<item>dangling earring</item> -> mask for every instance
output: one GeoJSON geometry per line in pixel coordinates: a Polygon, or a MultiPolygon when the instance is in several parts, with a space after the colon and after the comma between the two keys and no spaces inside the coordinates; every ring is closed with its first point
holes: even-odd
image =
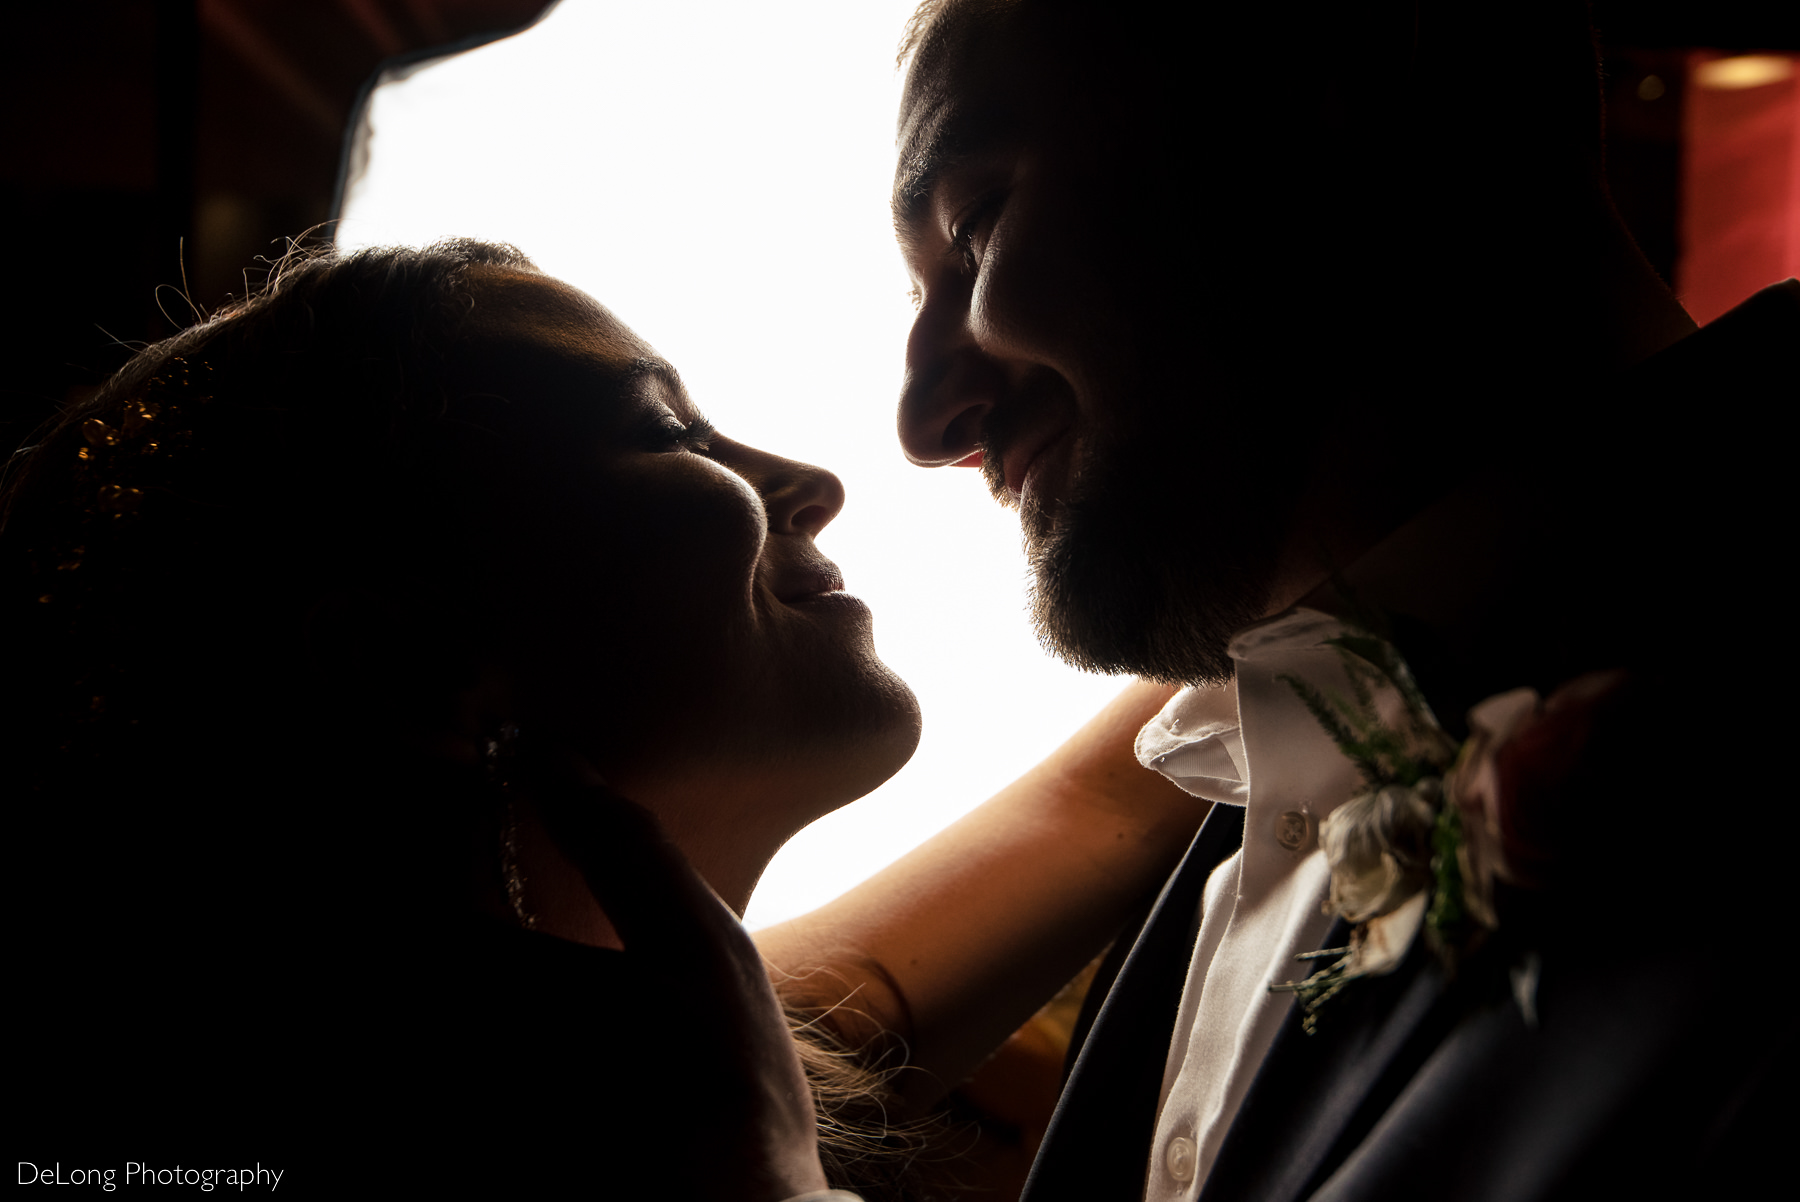
{"type": "Polygon", "coordinates": [[[511,907],[522,927],[535,930],[537,918],[526,908],[524,898],[525,880],[519,868],[518,853],[516,801],[511,781],[515,763],[518,729],[516,724],[507,721],[499,727],[496,737],[484,738],[484,754],[488,786],[498,796],[500,813],[499,836],[499,855],[502,878],[511,907]]]}

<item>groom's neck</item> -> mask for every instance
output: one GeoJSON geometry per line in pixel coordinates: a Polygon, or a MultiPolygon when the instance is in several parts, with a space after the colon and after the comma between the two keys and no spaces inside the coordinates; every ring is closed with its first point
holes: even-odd
{"type": "MultiPolygon", "coordinates": [[[[1541,277],[1554,296],[1542,306],[1542,317],[1496,332],[1484,362],[1469,363],[1411,415],[1403,449],[1377,472],[1369,469],[1387,431],[1328,447],[1321,477],[1340,475],[1319,493],[1340,498],[1360,487],[1363,506],[1341,505],[1330,516],[1337,542],[1314,536],[1333,558],[1290,575],[1289,596],[1340,614],[1360,606],[1396,621],[1398,637],[1423,676],[1434,674],[1453,714],[1485,695],[1526,683],[1545,689],[1583,671],[1619,665],[1632,652],[1634,626],[1649,614],[1655,564],[1609,547],[1608,534],[1634,521],[1627,498],[1646,483],[1622,461],[1621,442],[1641,432],[1613,428],[1620,373],[1689,335],[1695,327],[1606,208],[1582,240],[1570,230],[1554,277],[1541,277]]],[[[1624,541],[1636,545],[1642,534],[1632,530],[1624,541]]]]}

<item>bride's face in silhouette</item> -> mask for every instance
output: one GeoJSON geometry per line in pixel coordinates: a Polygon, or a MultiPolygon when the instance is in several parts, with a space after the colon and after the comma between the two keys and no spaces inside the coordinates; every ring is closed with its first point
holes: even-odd
{"type": "Polygon", "coordinates": [[[657,809],[673,830],[733,824],[791,829],[873,788],[903,765],[918,741],[918,713],[911,692],[874,654],[871,614],[813,542],[844,504],[843,485],[829,472],[735,443],[704,420],[671,366],[593,298],[540,274],[489,268],[471,273],[472,313],[458,340],[459,388],[500,398],[523,471],[524,498],[505,520],[515,618],[511,685],[517,720],[577,746],[616,790],[657,809]]]}

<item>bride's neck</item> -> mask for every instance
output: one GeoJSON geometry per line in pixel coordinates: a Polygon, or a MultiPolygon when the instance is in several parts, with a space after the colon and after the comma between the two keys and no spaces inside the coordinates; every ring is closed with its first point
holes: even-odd
{"type": "MultiPolygon", "coordinates": [[[[501,871],[516,880],[519,906],[537,930],[589,946],[619,948],[623,943],[577,866],[558,847],[529,798],[521,796],[514,807],[513,852],[501,871]]],[[[753,822],[723,822],[717,814],[706,814],[693,807],[644,799],[692,866],[733,912],[742,917],[756,884],[778,849],[793,834],[791,830],[758,829],[753,822]]],[[[521,918],[511,909],[511,888],[499,904],[510,917],[521,918]]],[[[495,898],[488,898],[486,908],[496,909],[495,898]]],[[[758,807],[746,807],[753,815],[758,807]]]]}

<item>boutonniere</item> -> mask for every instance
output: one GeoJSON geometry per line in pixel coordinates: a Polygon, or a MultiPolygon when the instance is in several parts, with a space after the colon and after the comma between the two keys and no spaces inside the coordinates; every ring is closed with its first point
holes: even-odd
{"type": "MultiPolygon", "coordinates": [[[[1556,819],[1548,802],[1572,770],[1586,740],[1594,705],[1623,681],[1622,673],[1596,673],[1571,682],[1545,703],[1529,688],[1493,696],[1469,712],[1471,737],[1458,746],[1441,728],[1398,652],[1382,638],[1354,630],[1330,641],[1341,657],[1352,695],[1317,689],[1295,675],[1281,677],[1360,773],[1366,789],[1334,810],[1321,824],[1318,837],[1331,874],[1326,910],[1352,924],[1348,944],[1300,957],[1326,964],[1303,980],[1273,984],[1270,990],[1296,993],[1307,1033],[1316,1032],[1319,1010],[1354,980],[1393,971],[1423,927],[1428,946],[1449,973],[1501,926],[1495,886],[1538,887],[1548,878],[1553,840],[1547,836],[1556,819]],[[1399,696],[1399,721],[1384,720],[1374,703],[1377,693],[1388,688],[1399,696]]],[[[1513,991],[1527,1024],[1535,1026],[1536,957],[1529,954],[1512,971],[1513,991]]]]}

